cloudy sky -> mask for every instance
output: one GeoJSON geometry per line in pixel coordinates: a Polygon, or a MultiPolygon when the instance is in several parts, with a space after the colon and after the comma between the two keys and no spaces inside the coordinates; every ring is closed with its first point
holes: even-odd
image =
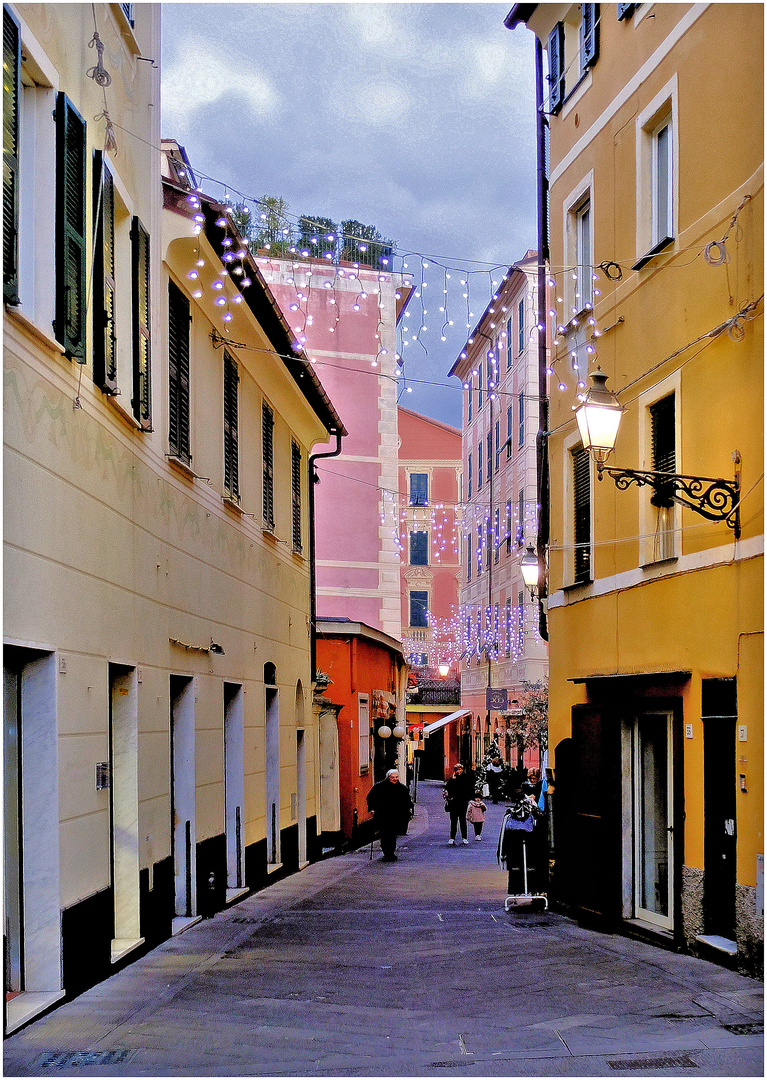
{"type": "Polygon", "coordinates": [[[374,226],[397,246],[396,270],[405,263],[420,283],[424,258],[427,287],[415,303],[427,309],[419,341],[400,346],[405,365],[401,404],[460,427],[460,382],[446,376],[468,335],[467,321],[476,324],[505,268],[536,246],[535,213],[534,37],[522,27],[511,33],[502,25],[511,3],[163,3],[162,135],[182,142],[207,194],[284,197],[290,216],[321,215],[338,222],[349,217],[374,226]],[[447,318],[437,310],[446,284],[449,289],[447,318]]]}

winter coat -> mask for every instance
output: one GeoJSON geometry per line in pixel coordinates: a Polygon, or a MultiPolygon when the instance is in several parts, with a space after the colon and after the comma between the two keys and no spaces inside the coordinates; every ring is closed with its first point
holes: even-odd
{"type": "Polygon", "coordinates": [[[475,823],[484,822],[485,818],[485,813],[487,809],[486,805],[481,799],[477,797],[469,803],[466,817],[468,822],[475,823]]]}
{"type": "Polygon", "coordinates": [[[454,775],[449,778],[445,785],[444,791],[448,805],[455,809],[467,807],[469,802],[474,796],[474,783],[473,779],[465,774],[461,775],[454,775]]]}
{"type": "Polygon", "coordinates": [[[374,813],[376,826],[379,831],[392,832],[401,835],[406,833],[412,810],[412,802],[408,788],[400,782],[393,783],[387,778],[373,785],[367,797],[368,810],[374,813]]]}

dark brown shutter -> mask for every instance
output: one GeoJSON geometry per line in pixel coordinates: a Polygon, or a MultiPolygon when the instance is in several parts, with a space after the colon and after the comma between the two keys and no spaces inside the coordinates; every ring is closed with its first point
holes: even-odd
{"type": "Polygon", "coordinates": [[[138,218],[134,216],[131,233],[133,276],[133,354],[134,368],[133,391],[133,413],[143,430],[152,430],[151,397],[151,349],[150,326],[150,259],[149,236],[138,218]]]}
{"type": "Polygon", "coordinates": [[[224,490],[226,495],[233,500],[239,500],[238,459],[238,391],[239,377],[237,365],[230,355],[224,352],[224,490]]]}
{"type": "Polygon", "coordinates": [[[189,411],[189,366],[190,360],[189,347],[190,304],[183,292],[170,280],[169,285],[169,450],[170,454],[186,462],[191,463],[189,411]]]}
{"type": "Polygon", "coordinates": [[[590,454],[581,446],[572,451],[574,503],[574,576],[576,583],[584,583],[591,580],[591,530],[590,507],[590,454]]]}
{"type": "Polygon", "coordinates": [[[54,327],[56,339],[63,347],[66,355],[80,363],[85,363],[86,266],[85,209],[86,167],[86,123],[63,92],[59,92],[57,100],[57,195],[56,218],[56,313],[54,327]]]}
{"type": "Polygon", "coordinates": [[[292,441],[291,479],[292,499],[292,538],[294,551],[300,552],[302,548],[302,523],[301,504],[302,486],[301,482],[302,474],[302,458],[301,449],[297,442],[292,441]]]}
{"type": "Polygon", "coordinates": [[[673,393],[650,406],[652,465],[653,470],[674,473],[676,468],[675,447],[675,398],[673,393]]]}
{"type": "Polygon", "coordinates": [[[93,351],[93,380],[105,393],[115,393],[117,389],[117,348],[115,314],[115,245],[114,222],[114,182],[99,150],[94,153],[93,181],[94,195],[94,218],[96,225],[96,242],[94,252],[93,287],[93,320],[94,328],[93,351]]]}
{"type": "Polygon", "coordinates": [[[4,298],[8,303],[15,304],[19,302],[18,289],[18,242],[19,128],[21,53],[21,38],[19,26],[8,10],[4,7],[3,32],[3,240],[4,298]]]}
{"type": "Polygon", "coordinates": [[[263,517],[265,526],[272,531],[275,527],[274,506],[274,470],[273,437],[274,420],[272,410],[267,404],[263,402],[262,411],[262,448],[263,470],[263,517]]]}

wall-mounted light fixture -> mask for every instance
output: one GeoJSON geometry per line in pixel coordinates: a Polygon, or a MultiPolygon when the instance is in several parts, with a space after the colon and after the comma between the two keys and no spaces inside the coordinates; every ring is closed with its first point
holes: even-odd
{"type": "Polygon", "coordinates": [[[533,600],[538,599],[541,591],[539,581],[540,573],[540,569],[538,557],[532,546],[528,546],[520,564],[523,579],[525,585],[529,590],[533,600]]]}
{"type": "Polygon", "coordinates": [[[624,411],[615,394],[604,386],[608,377],[598,368],[589,375],[592,383],[575,412],[583,445],[597,465],[597,474],[600,482],[605,472],[613,479],[618,489],[625,490],[632,484],[652,487],[654,491],[651,502],[659,506],[669,506],[675,502],[712,521],[723,521],[734,530],[736,540],[740,538],[740,523],[741,457],[737,450],[732,453],[735,470],[734,480],[676,474],[659,471],[643,471],[608,467],[605,463],[614,449],[621,418],[624,411]]]}

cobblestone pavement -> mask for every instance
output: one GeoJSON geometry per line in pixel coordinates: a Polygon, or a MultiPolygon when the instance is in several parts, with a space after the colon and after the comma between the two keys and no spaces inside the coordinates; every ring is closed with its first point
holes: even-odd
{"type": "Polygon", "coordinates": [[[394,863],[383,863],[377,846],[319,862],[194,926],[112,977],[12,1036],[4,1043],[4,1073],[10,1076],[506,1076],[763,1076],[763,984],[706,962],[622,937],[595,932],[553,913],[504,912],[505,876],[495,862],[495,843],[503,808],[489,806],[484,842],[449,848],[439,784],[421,783],[415,819],[394,863]]]}

